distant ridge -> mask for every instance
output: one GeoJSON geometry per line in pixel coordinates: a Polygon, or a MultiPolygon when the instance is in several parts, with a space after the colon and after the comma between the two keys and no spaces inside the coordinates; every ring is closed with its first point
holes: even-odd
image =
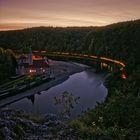
{"type": "Polygon", "coordinates": [[[36,29],[40,29],[51,28],[55,29],[59,28],[63,29],[72,28],[101,28],[113,26],[121,24],[128,24],[132,22],[132,23],[135,22],[140,22],[140,19],[138,19],[134,20],[123,21],[115,23],[114,23],[103,26],[69,26],[65,27],[55,26],[39,26],[26,28],[13,30],[9,30],[1,31],[0,29],[0,32],[9,32],[16,31],[29,30],[32,29],[30,30],[34,29],[32,30],[36,29]]]}

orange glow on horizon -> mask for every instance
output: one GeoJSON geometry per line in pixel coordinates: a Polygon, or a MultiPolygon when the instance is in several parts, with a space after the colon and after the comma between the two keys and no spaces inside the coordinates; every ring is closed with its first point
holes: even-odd
{"type": "Polygon", "coordinates": [[[44,26],[62,27],[79,26],[103,26],[108,25],[114,23],[125,21],[132,20],[140,19],[140,0],[116,0],[118,1],[112,0],[75,0],[40,0],[23,0],[25,1],[19,0],[0,0],[0,30],[11,30],[27,28],[33,27],[44,26]]]}

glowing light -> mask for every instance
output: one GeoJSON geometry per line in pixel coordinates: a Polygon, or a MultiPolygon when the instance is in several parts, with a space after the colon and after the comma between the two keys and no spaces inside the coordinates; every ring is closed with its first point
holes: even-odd
{"type": "Polygon", "coordinates": [[[42,60],[42,57],[41,56],[33,55],[32,58],[34,60],[42,60]]]}
{"type": "Polygon", "coordinates": [[[88,57],[88,55],[84,54],[83,55],[84,57],[88,57]]]}
{"type": "Polygon", "coordinates": [[[65,55],[69,55],[69,53],[67,52],[64,53],[64,52],[60,54],[65,55]]]}
{"type": "Polygon", "coordinates": [[[104,57],[100,57],[100,59],[105,60],[116,63],[117,64],[119,64],[124,67],[126,66],[124,63],[119,61],[108,58],[104,57]]]}
{"type": "Polygon", "coordinates": [[[40,52],[37,50],[33,50],[33,52],[40,52]]]}
{"type": "Polygon", "coordinates": [[[88,56],[91,58],[95,58],[96,60],[97,56],[88,56]]]}
{"type": "Polygon", "coordinates": [[[32,73],[36,73],[36,70],[34,69],[30,69],[29,72],[32,73]]]}
{"type": "Polygon", "coordinates": [[[103,68],[104,67],[105,67],[109,66],[105,63],[102,63],[103,68]]]}
{"type": "Polygon", "coordinates": [[[127,78],[125,74],[122,74],[121,77],[122,79],[126,79],[127,78]]]}
{"type": "Polygon", "coordinates": [[[45,53],[47,52],[43,50],[43,51],[40,52],[45,53]]]}
{"type": "MultiPolygon", "coordinates": [[[[125,73],[126,73],[125,70],[125,66],[126,66],[123,62],[109,58],[104,57],[92,56],[94,55],[90,56],[86,54],[71,53],[65,52],[53,52],[53,54],[54,54],[58,55],[56,54],[61,55],[69,55],[73,56],[71,55],[76,56],[82,56],[95,59],[103,60],[117,64],[122,66],[120,69],[120,71],[122,71],[121,77],[122,79],[126,79],[127,77],[125,73]]],[[[101,64],[103,67],[107,67],[109,65],[105,63],[101,63],[101,64]]],[[[111,70],[112,72],[112,68],[111,66],[111,70]]]]}

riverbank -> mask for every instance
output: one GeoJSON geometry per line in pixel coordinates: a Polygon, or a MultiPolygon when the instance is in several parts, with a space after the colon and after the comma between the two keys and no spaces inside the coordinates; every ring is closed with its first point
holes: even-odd
{"type": "Polygon", "coordinates": [[[56,78],[54,79],[49,82],[44,83],[39,86],[36,87],[26,91],[18,94],[14,96],[9,97],[1,100],[0,103],[0,107],[4,107],[4,106],[19,100],[26,97],[36,94],[40,93],[41,91],[46,90],[63,82],[69,78],[69,76],[75,73],[81,72],[82,71],[88,68],[86,66],[82,66],[72,62],[53,61],[50,60],[50,66],[52,70],[52,75],[50,75],[56,78]]]}

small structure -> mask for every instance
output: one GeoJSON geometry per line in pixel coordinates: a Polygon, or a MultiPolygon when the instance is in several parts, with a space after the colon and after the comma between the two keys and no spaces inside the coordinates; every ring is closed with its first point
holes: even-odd
{"type": "Polygon", "coordinates": [[[30,47],[29,54],[23,55],[24,54],[20,55],[17,59],[18,65],[16,72],[18,74],[23,75],[27,75],[31,74],[35,75],[48,74],[49,70],[50,72],[49,62],[47,58],[45,56],[44,58],[39,56],[34,56],[32,53],[32,51],[30,47]]]}

